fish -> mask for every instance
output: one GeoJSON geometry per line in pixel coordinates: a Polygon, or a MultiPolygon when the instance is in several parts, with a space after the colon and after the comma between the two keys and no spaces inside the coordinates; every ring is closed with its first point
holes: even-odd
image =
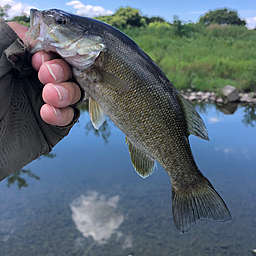
{"type": "Polygon", "coordinates": [[[117,29],[96,19],[74,15],[58,9],[53,9],[41,11],[32,8],[30,16],[30,28],[26,34],[26,44],[28,51],[32,54],[40,50],[56,52],[72,66],[73,75],[77,82],[89,96],[89,113],[93,126],[99,130],[107,115],[113,122],[125,135],[133,167],[141,177],[145,178],[151,175],[156,168],[156,161],[160,164],[170,177],[172,197],[172,213],[174,222],[180,233],[187,232],[202,220],[211,220],[219,222],[226,222],[231,220],[231,214],[226,204],[207,178],[201,172],[197,166],[193,156],[188,138],[191,134],[205,140],[209,140],[207,129],[202,119],[195,109],[178,91],[157,65],[133,40],[117,29]]]}

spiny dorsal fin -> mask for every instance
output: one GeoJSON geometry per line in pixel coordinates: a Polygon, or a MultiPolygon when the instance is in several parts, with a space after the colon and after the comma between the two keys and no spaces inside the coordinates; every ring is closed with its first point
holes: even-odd
{"type": "Polygon", "coordinates": [[[126,144],[128,144],[129,152],[131,157],[131,161],[136,171],[142,178],[146,178],[151,175],[156,167],[156,163],[155,160],[150,157],[142,151],[139,149],[132,143],[126,138],[126,144]]]}
{"type": "Polygon", "coordinates": [[[89,97],[89,114],[91,119],[92,125],[93,123],[94,128],[98,130],[105,120],[105,116],[106,117],[104,113],[98,104],[93,98],[89,97]]]}
{"type": "Polygon", "coordinates": [[[177,93],[178,99],[184,113],[187,125],[187,130],[188,134],[192,134],[200,138],[207,140],[209,140],[207,129],[204,123],[204,122],[200,116],[194,108],[189,102],[185,100],[183,96],[177,91],[177,93]]]}
{"type": "Polygon", "coordinates": [[[129,87],[127,83],[118,77],[111,74],[102,70],[98,69],[98,73],[99,72],[101,76],[101,80],[102,82],[106,82],[110,84],[115,89],[122,92],[125,92],[129,90],[129,87]]]}

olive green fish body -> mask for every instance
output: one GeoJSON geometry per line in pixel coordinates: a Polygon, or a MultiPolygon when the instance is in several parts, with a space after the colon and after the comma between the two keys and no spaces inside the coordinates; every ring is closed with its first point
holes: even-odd
{"type": "MultiPolygon", "coordinates": [[[[145,83],[149,81],[142,81],[136,72],[136,67],[132,68],[124,64],[120,61],[116,66],[122,66],[127,72],[126,74],[118,69],[113,65],[113,69],[107,67],[103,64],[102,69],[110,73],[123,79],[128,85],[130,89],[126,92],[120,92],[111,87],[107,82],[102,82],[96,81],[93,83],[86,78],[90,75],[81,72],[77,77],[77,79],[89,95],[96,100],[106,114],[111,118],[118,128],[122,130],[131,141],[148,153],[157,158],[161,159],[163,151],[166,151],[168,158],[170,152],[169,148],[173,145],[172,141],[179,139],[172,134],[183,131],[183,137],[187,136],[185,123],[182,111],[175,99],[175,90],[169,83],[168,94],[162,88],[156,78],[152,76],[150,83],[145,83]],[[163,94],[163,101],[158,94],[163,94]],[[170,145],[165,145],[170,138],[170,145]],[[172,102],[177,106],[174,109],[172,102]]],[[[110,65],[108,53],[104,53],[102,59],[110,65]]]]}
{"type": "MultiPolygon", "coordinates": [[[[193,177],[202,176],[200,172],[197,168],[192,155],[187,137],[188,137],[187,127],[184,115],[177,99],[177,92],[175,88],[161,71],[149,57],[139,50],[137,52],[123,45],[120,49],[119,55],[115,47],[117,43],[113,39],[113,45],[108,45],[108,50],[99,57],[101,62],[100,69],[120,78],[128,84],[129,90],[125,92],[116,91],[108,82],[94,81],[90,81],[90,69],[85,72],[75,71],[76,77],[79,82],[90,96],[96,100],[103,110],[112,120],[119,129],[123,131],[131,142],[150,156],[158,161],[163,168],[167,171],[172,180],[172,183],[180,183],[180,172],[184,172],[182,181],[188,185],[190,181],[188,175],[184,175],[190,170],[194,172],[193,177]]],[[[92,66],[91,72],[97,72],[92,66]]],[[[108,39],[104,38],[107,43],[108,39]]]]}
{"type": "Polygon", "coordinates": [[[154,169],[156,160],[163,167],[170,177],[172,184],[172,205],[174,222],[181,233],[186,232],[201,220],[229,221],[231,217],[228,209],[224,202],[207,179],[202,175],[195,162],[189,145],[188,136],[192,134],[207,140],[208,136],[206,128],[201,118],[194,108],[183,98],[157,65],[152,60],[148,55],[141,50],[137,44],[121,32],[110,26],[96,20],[69,14],[59,10],[40,11],[31,11],[31,27],[27,34],[28,42],[28,49],[32,52],[43,50],[56,51],[73,66],[73,73],[77,81],[89,96],[89,112],[94,127],[98,129],[104,121],[106,114],[126,136],[126,141],[128,145],[132,163],[136,171],[143,177],[150,175],[154,169]]]}

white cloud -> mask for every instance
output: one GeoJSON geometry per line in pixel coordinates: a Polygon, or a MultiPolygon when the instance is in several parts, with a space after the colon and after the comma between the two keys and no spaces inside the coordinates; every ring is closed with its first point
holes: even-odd
{"type": "MultiPolygon", "coordinates": [[[[119,197],[118,195],[107,199],[104,195],[100,195],[97,191],[90,191],[87,196],[82,195],[73,201],[70,205],[72,212],[72,218],[75,223],[77,228],[83,235],[86,238],[90,236],[96,241],[100,244],[105,244],[112,234],[117,234],[118,238],[119,237],[124,235],[118,230],[119,226],[123,223],[124,217],[122,213],[118,209],[119,197]]],[[[130,246],[131,240],[125,241],[124,245],[126,248],[130,246]]]]}
{"type": "Polygon", "coordinates": [[[232,154],[232,157],[234,157],[234,156],[239,159],[246,159],[248,160],[252,158],[252,156],[251,151],[246,148],[227,147],[216,147],[213,149],[217,152],[223,152],[226,156],[232,154]]]}
{"type": "Polygon", "coordinates": [[[211,117],[210,116],[209,121],[210,124],[220,122],[220,119],[216,117],[211,117]]]}
{"type": "Polygon", "coordinates": [[[220,151],[226,153],[224,154],[234,153],[237,151],[233,148],[227,147],[215,147],[214,150],[216,151],[220,151]]]}
{"type": "Polygon", "coordinates": [[[11,0],[0,0],[0,5],[3,6],[8,4],[11,5],[11,9],[8,11],[8,15],[9,15],[8,19],[15,17],[13,16],[18,16],[24,13],[27,15],[31,14],[30,13],[30,9],[32,8],[36,8],[33,6],[31,6],[25,3],[18,2],[11,0]]]}
{"type": "Polygon", "coordinates": [[[71,1],[66,3],[66,5],[72,6],[74,9],[78,9],[77,10],[76,14],[90,17],[101,16],[107,15],[111,15],[115,12],[109,10],[105,10],[103,7],[99,6],[85,5],[79,1],[75,0],[76,1],[71,1]]]}
{"type": "Polygon", "coordinates": [[[246,26],[251,29],[255,28],[256,26],[256,11],[255,9],[252,9],[248,10],[238,10],[238,13],[241,18],[245,20],[247,24],[246,26]]]}
{"type": "Polygon", "coordinates": [[[251,17],[245,18],[245,19],[247,23],[247,25],[246,26],[251,29],[255,28],[256,26],[256,15],[255,17],[251,17]]]}

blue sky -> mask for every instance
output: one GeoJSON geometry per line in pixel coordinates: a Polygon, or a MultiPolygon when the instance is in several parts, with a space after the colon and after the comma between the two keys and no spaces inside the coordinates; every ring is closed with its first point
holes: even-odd
{"type": "Polygon", "coordinates": [[[171,0],[161,0],[157,1],[143,0],[130,0],[126,1],[122,0],[110,0],[106,1],[102,0],[72,0],[31,0],[0,0],[0,5],[9,4],[13,6],[10,12],[9,11],[10,16],[18,15],[23,11],[27,13],[30,8],[45,9],[58,8],[70,12],[90,16],[94,16],[114,13],[120,6],[124,7],[128,6],[139,9],[143,15],[154,16],[159,16],[171,22],[174,15],[178,15],[180,19],[186,22],[190,21],[197,22],[200,16],[206,12],[218,8],[228,7],[237,10],[240,17],[246,20],[248,24],[248,27],[252,28],[256,27],[256,0],[217,0],[213,1],[197,0],[181,0],[177,1],[171,0]]]}

